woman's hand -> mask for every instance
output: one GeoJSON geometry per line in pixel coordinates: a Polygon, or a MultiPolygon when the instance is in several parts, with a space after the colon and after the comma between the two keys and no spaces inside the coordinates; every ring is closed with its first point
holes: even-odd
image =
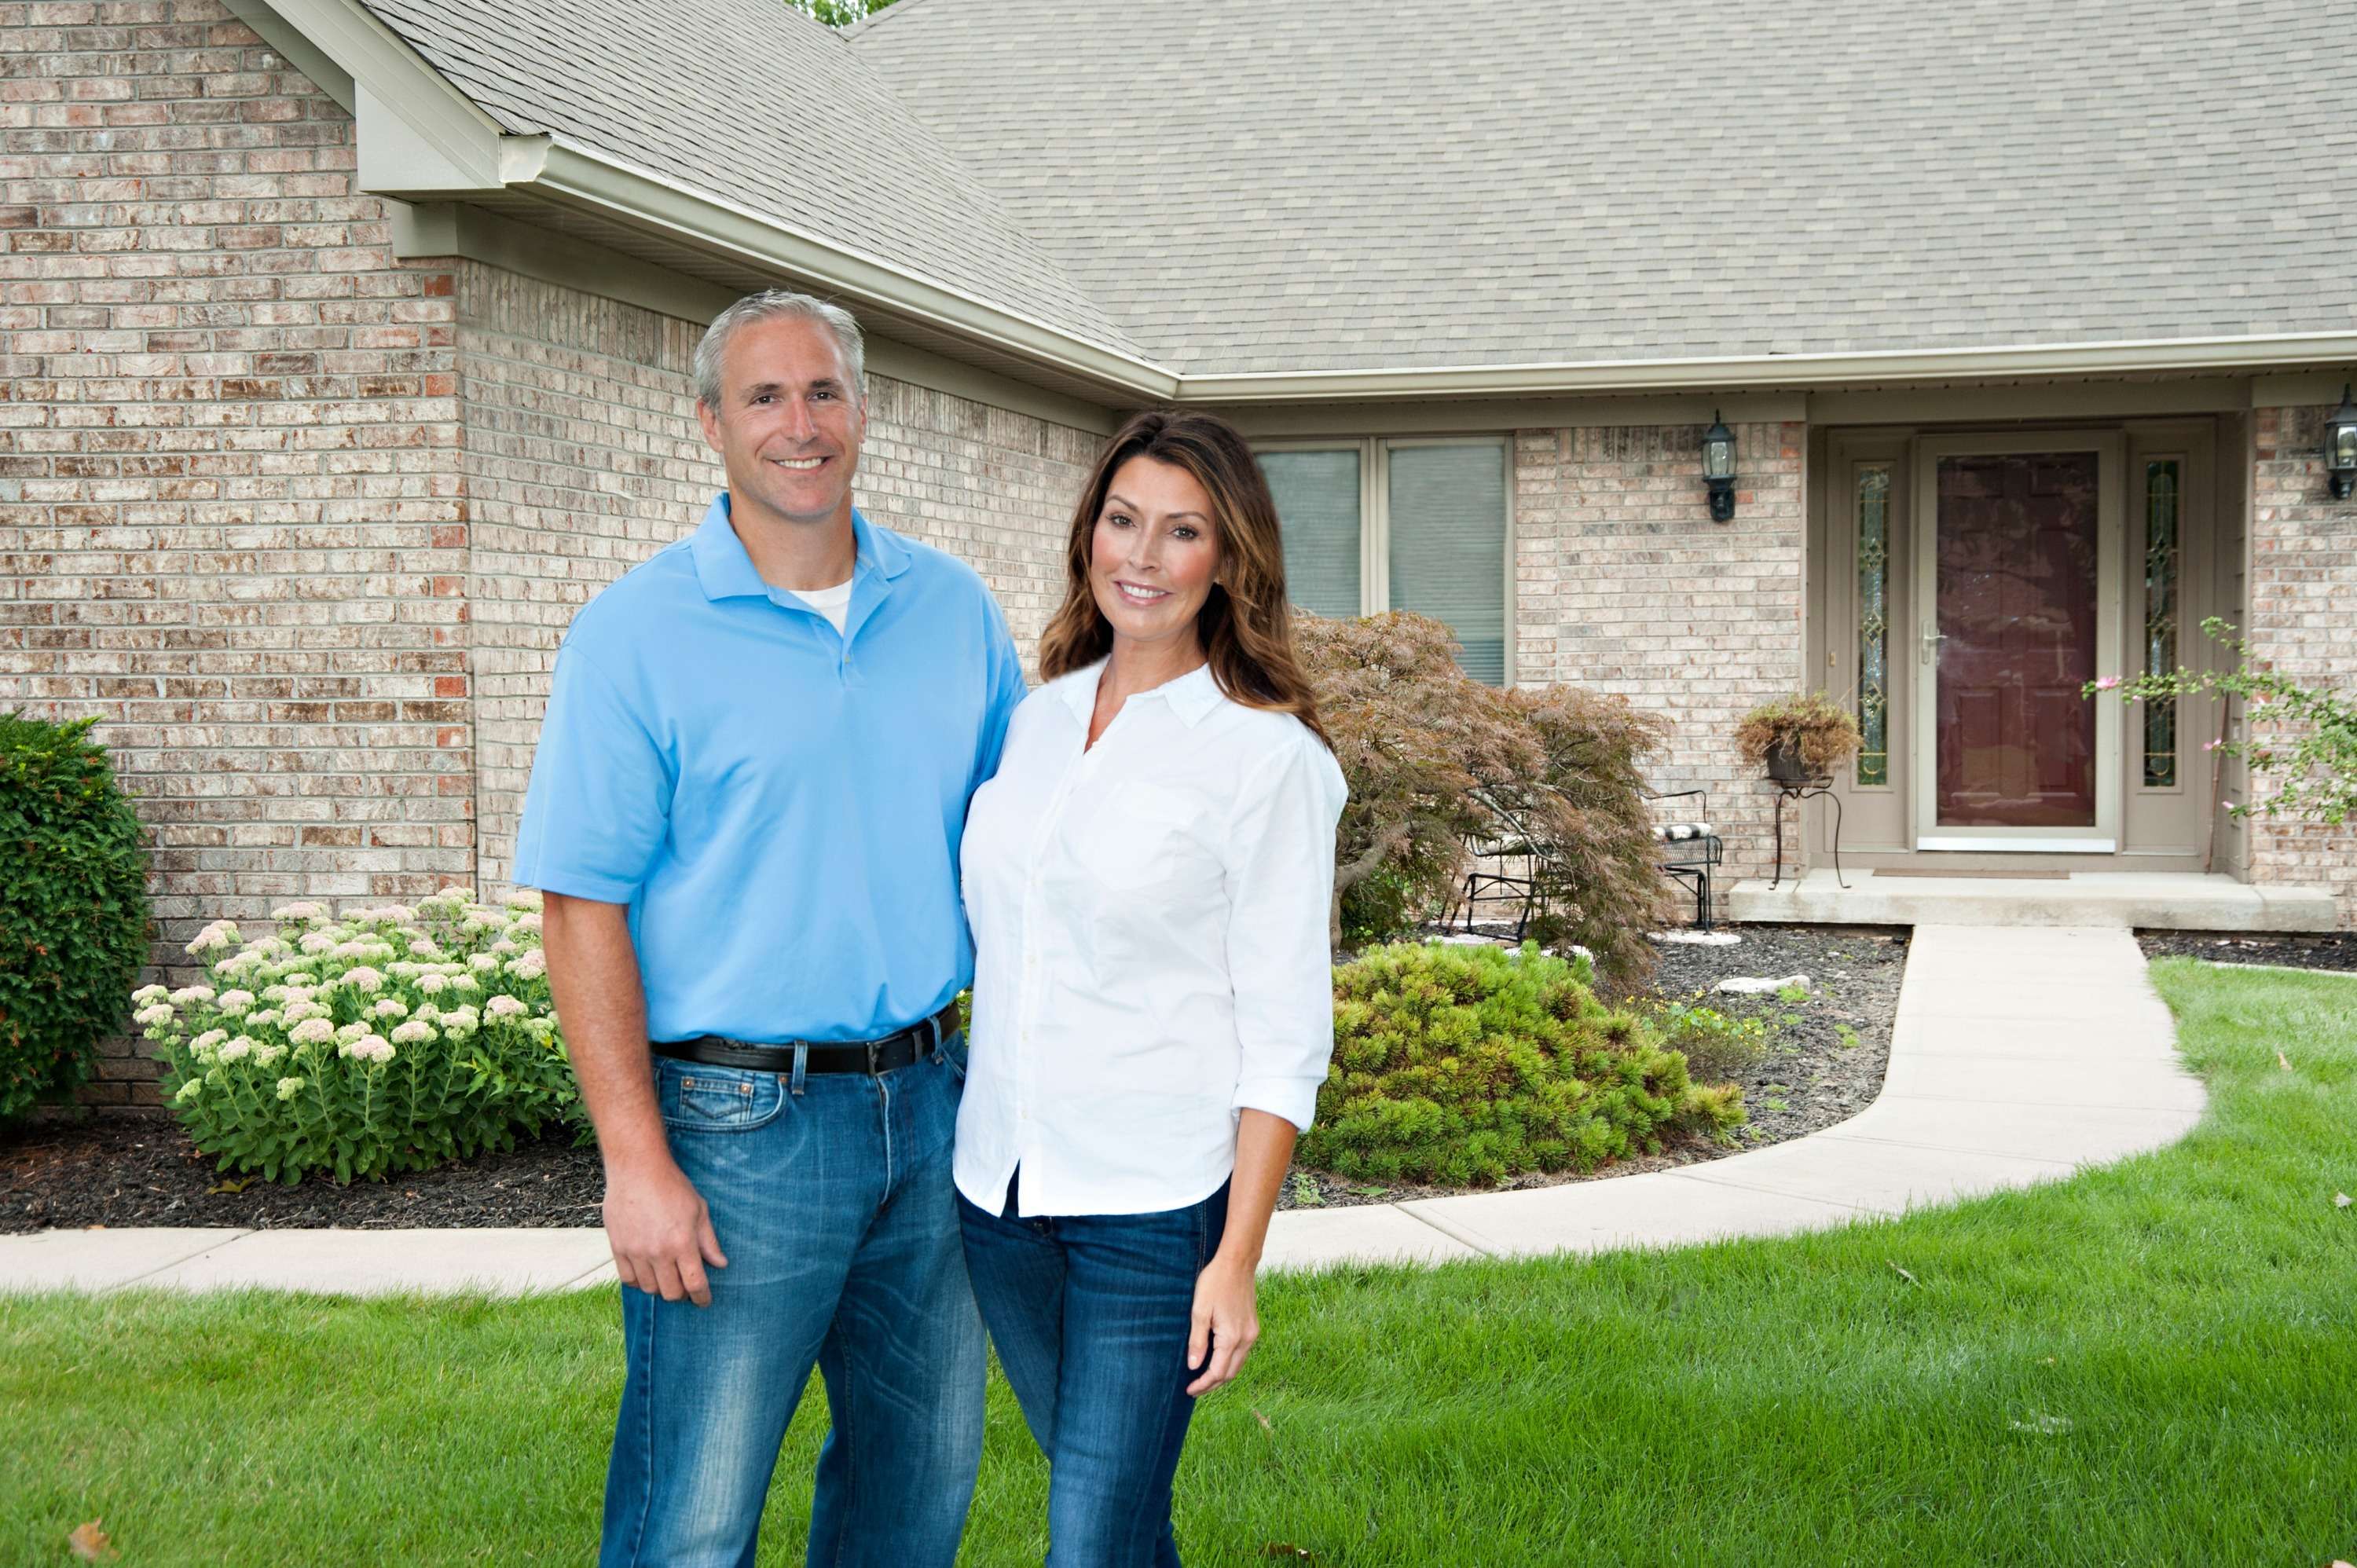
{"type": "Polygon", "coordinates": [[[1194,1294],[1187,1364],[1191,1369],[1201,1365],[1202,1372],[1184,1390],[1189,1396],[1199,1396],[1235,1379],[1259,1336],[1254,1269],[1251,1263],[1231,1258],[1222,1251],[1200,1273],[1194,1294]]]}

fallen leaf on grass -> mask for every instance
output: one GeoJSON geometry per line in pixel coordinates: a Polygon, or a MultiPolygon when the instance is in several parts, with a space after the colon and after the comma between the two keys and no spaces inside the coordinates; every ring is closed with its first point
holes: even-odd
{"type": "Polygon", "coordinates": [[[2280,1070],[2288,1071],[2294,1070],[2284,1052],[2279,1049],[2276,1054],[2280,1070]]]}
{"type": "Polygon", "coordinates": [[[252,1177],[242,1177],[223,1180],[208,1188],[208,1193],[215,1195],[241,1193],[250,1183],[252,1177]]]}
{"type": "Polygon", "coordinates": [[[1265,1432],[1269,1432],[1273,1434],[1273,1427],[1268,1418],[1256,1408],[1253,1408],[1251,1412],[1265,1432]]]}
{"type": "Polygon", "coordinates": [[[1893,1261],[1889,1261],[1889,1266],[1902,1280],[1910,1284],[1920,1286],[1920,1281],[1909,1271],[1893,1261]]]}
{"type": "Polygon", "coordinates": [[[117,1554],[108,1536],[100,1527],[101,1520],[93,1520],[79,1526],[70,1532],[68,1540],[70,1549],[77,1557],[85,1562],[96,1563],[111,1559],[117,1554]]]}
{"type": "Polygon", "coordinates": [[[2067,1434],[2072,1430],[2072,1423],[2069,1418],[2052,1414],[2038,1414],[2030,1421],[2012,1421],[2009,1424],[2013,1431],[2048,1434],[2067,1434]]]}
{"type": "Polygon", "coordinates": [[[2333,1201],[2337,1208],[2347,1208],[2351,1207],[2352,1200],[2350,1196],[2344,1192],[2336,1192],[2333,1201]]]}
{"type": "Polygon", "coordinates": [[[1262,1558],[1305,1559],[1314,1559],[1316,1555],[1314,1552],[1288,1542],[1270,1542],[1264,1545],[1259,1554],[1262,1558]]]}

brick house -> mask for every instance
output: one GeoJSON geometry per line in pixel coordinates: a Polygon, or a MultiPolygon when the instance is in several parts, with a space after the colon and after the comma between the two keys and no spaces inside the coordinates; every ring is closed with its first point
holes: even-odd
{"type": "MultiPolygon", "coordinates": [[[[2357,925],[2357,831],[2237,822],[2210,808],[2213,706],[2158,716],[2077,698],[2082,679],[2207,658],[2199,618],[2223,613],[2286,671],[2324,682],[2357,676],[2357,502],[2329,498],[2320,429],[2357,362],[2357,210],[2334,194],[2357,157],[2357,125],[2313,70],[2344,45],[2328,11],[2282,2],[2157,8],[2125,31],[2100,9],[1980,0],[1889,24],[1849,5],[1670,14],[1644,5],[1453,7],[1444,18],[1361,4],[1078,6],[1042,0],[907,0],[845,37],[764,1],[1,0],[0,703],[95,714],[155,832],[164,958],[205,918],[254,916],[288,897],[372,899],[503,877],[554,650],[574,608],[697,518],[719,475],[694,426],[688,356],[705,319],[746,289],[788,283],[851,305],[872,333],[864,508],[974,563],[1028,639],[1051,607],[1067,510],[1095,446],[1127,410],[1175,399],[1222,408],[1254,435],[1281,499],[1297,597],[1327,614],[1405,606],[1448,619],[1483,679],[1616,690],[1678,722],[1662,787],[1708,786],[1732,880],[1767,870],[1773,797],[1731,754],[1733,721],[1761,697],[1817,686],[1860,708],[1870,754],[1837,781],[1845,865],[2214,875],[2244,897],[2208,923],[2357,925]],[[1702,430],[1722,415],[1738,443],[1734,515],[1714,521],[1698,459],[1702,430]]],[[[1821,865],[1831,824],[1820,802],[1793,822],[1792,852],[1821,865]]]]}

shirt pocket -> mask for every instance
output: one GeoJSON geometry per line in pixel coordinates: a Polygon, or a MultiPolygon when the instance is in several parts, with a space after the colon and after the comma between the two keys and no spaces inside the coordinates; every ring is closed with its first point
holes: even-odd
{"type": "Polygon", "coordinates": [[[1096,807],[1074,843],[1074,857],[1081,870],[1097,886],[1125,892],[1178,887],[1219,875],[1219,863],[1197,833],[1200,805],[1188,791],[1151,783],[1125,782],[1096,807]]]}

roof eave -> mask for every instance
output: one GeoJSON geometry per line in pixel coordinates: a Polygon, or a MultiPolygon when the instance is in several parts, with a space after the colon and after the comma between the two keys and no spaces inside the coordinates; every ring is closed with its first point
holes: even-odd
{"type": "Polygon", "coordinates": [[[1604,360],[1514,365],[1182,375],[1178,396],[1189,402],[1224,403],[1307,403],[1692,391],[1791,390],[1828,387],[1896,386],[2016,378],[2094,378],[2168,372],[2216,374],[2357,361],[2357,331],[1921,349],[1604,360]]]}

